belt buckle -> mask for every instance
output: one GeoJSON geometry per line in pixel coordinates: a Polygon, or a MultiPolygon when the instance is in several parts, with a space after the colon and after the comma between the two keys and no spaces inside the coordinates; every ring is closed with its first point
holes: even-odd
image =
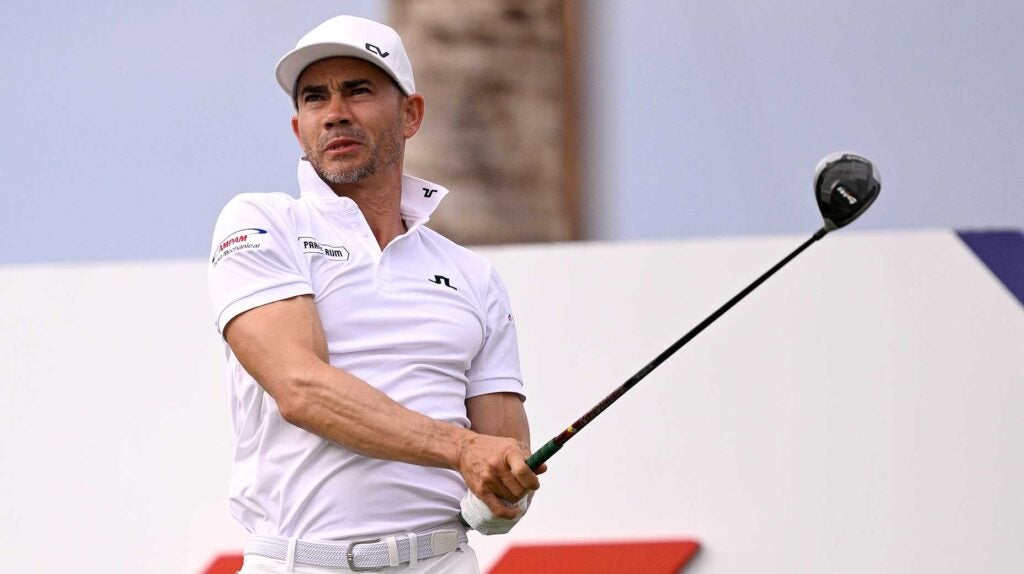
{"type": "Polygon", "coordinates": [[[354,550],[356,546],[363,544],[372,544],[381,542],[382,538],[375,538],[356,541],[349,545],[346,555],[347,564],[350,570],[354,572],[361,572],[380,571],[384,569],[384,567],[359,567],[354,564],[355,556],[354,550]]]}

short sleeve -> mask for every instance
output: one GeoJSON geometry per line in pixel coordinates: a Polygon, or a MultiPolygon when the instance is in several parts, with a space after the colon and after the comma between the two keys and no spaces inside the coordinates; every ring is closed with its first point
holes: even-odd
{"type": "Polygon", "coordinates": [[[220,214],[215,228],[208,270],[208,287],[214,310],[216,326],[219,332],[236,316],[250,309],[276,301],[313,292],[308,275],[296,249],[296,237],[291,197],[283,194],[242,194],[231,200],[220,214]]]}
{"type": "Polygon", "coordinates": [[[501,392],[513,392],[525,397],[520,366],[516,327],[506,287],[496,271],[492,267],[485,305],[485,315],[486,321],[484,342],[467,373],[468,384],[467,398],[479,395],[501,392]]]}

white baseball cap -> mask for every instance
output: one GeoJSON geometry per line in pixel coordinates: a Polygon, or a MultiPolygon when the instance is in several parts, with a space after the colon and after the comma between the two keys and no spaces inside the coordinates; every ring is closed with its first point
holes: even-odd
{"type": "Polygon", "coordinates": [[[373,63],[394,79],[406,96],[415,92],[415,87],[412,67],[401,39],[395,30],[390,27],[372,20],[348,15],[342,15],[327,20],[303,36],[292,50],[279,60],[276,67],[276,78],[283,89],[294,99],[294,91],[298,79],[304,69],[315,62],[330,57],[354,57],[373,63]]]}

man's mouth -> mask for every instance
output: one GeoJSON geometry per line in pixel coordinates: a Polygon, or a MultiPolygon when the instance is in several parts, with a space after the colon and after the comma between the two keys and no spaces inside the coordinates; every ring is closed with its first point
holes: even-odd
{"type": "Polygon", "coordinates": [[[326,146],[324,148],[325,154],[334,155],[341,155],[355,151],[362,143],[356,139],[348,138],[336,138],[327,142],[326,146]]]}

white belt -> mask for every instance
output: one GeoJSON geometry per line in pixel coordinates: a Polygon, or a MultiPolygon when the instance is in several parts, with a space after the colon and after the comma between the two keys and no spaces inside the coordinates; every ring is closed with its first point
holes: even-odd
{"type": "MultiPolygon", "coordinates": [[[[348,568],[351,572],[374,571],[406,563],[413,565],[419,560],[441,555],[454,551],[460,543],[468,541],[465,529],[455,521],[418,533],[397,534],[393,536],[370,538],[349,543],[319,542],[295,540],[294,563],[311,566],[348,568]],[[415,554],[410,551],[415,547],[415,554]]],[[[282,537],[252,535],[247,538],[243,554],[252,554],[283,561],[288,559],[290,539],[282,537]]]]}

